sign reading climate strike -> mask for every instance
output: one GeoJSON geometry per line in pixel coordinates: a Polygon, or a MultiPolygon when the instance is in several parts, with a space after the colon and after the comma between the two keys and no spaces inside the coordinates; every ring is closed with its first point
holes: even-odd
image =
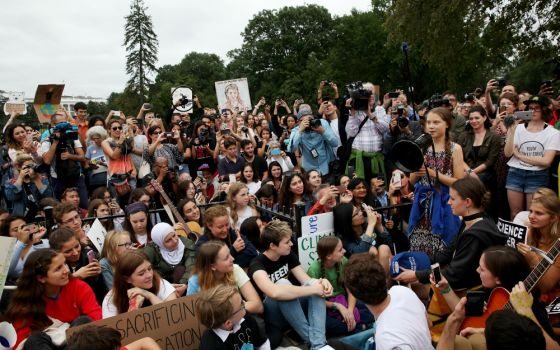
{"type": "Polygon", "coordinates": [[[117,330],[122,334],[122,344],[124,346],[136,340],[146,337],[150,337],[154,339],[163,350],[185,350],[198,349],[205,327],[201,325],[196,317],[195,312],[196,302],[198,297],[193,295],[139,309],[134,311],[125,313],[109,318],[78,327],[74,327],[67,330],[67,339],[73,333],[81,328],[89,325],[102,326],[107,326],[117,330]]]}

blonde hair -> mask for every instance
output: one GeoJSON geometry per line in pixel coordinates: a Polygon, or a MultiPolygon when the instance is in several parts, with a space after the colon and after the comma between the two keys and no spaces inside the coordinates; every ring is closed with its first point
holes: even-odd
{"type": "Polygon", "coordinates": [[[531,228],[531,238],[528,243],[534,246],[538,246],[538,243],[542,241],[546,246],[550,246],[556,239],[560,238],[559,226],[560,216],[560,199],[554,195],[555,196],[547,196],[545,195],[535,199],[531,202],[531,206],[535,204],[540,204],[549,215],[556,216],[556,220],[550,223],[547,227],[540,229],[531,228]]]}
{"type": "Polygon", "coordinates": [[[232,316],[233,312],[233,306],[231,301],[234,295],[239,293],[236,287],[222,284],[198,294],[199,296],[196,307],[197,317],[202,324],[209,329],[218,328],[232,316]]]}
{"type": "Polygon", "coordinates": [[[100,258],[106,258],[109,262],[113,269],[116,265],[118,261],[119,255],[118,257],[117,251],[120,237],[131,237],[130,233],[127,231],[123,231],[111,230],[106,235],[101,254],[100,258]]]}
{"type": "MultiPolygon", "coordinates": [[[[238,208],[234,198],[244,188],[248,190],[248,186],[242,182],[236,182],[231,184],[228,190],[227,198],[226,200],[230,209],[230,215],[232,219],[234,225],[236,225],[239,218],[237,212],[238,208]]],[[[253,207],[251,203],[249,203],[248,206],[253,207]]]]}
{"type": "Polygon", "coordinates": [[[33,158],[29,154],[24,152],[18,151],[16,154],[15,161],[15,165],[19,167],[24,163],[27,161],[33,160],[33,158]]]}
{"type": "Polygon", "coordinates": [[[219,284],[236,285],[236,283],[233,272],[226,273],[223,280],[221,281],[216,280],[214,273],[211,267],[212,264],[216,263],[217,256],[222,248],[228,246],[222,241],[213,240],[202,244],[197,254],[194,268],[193,269],[193,275],[198,275],[200,291],[212,288],[219,284]]]}

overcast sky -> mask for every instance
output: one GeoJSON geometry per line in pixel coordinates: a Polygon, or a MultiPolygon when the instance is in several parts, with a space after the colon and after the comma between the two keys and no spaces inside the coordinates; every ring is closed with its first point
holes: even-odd
{"type": "MultiPolygon", "coordinates": [[[[125,16],[129,13],[130,1],[122,0],[70,0],[16,1],[0,0],[3,15],[0,24],[0,42],[4,51],[0,54],[0,90],[11,91],[24,91],[26,97],[33,97],[38,84],[65,83],[64,95],[86,95],[105,98],[113,91],[122,91],[128,79],[125,73],[125,51],[123,45],[125,16]]],[[[242,43],[241,34],[250,18],[262,10],[315,3],[326,7],[332,15],[348,15],[353,7],[364,12],[371,8],[371,0],[280,1],[276,0],[216,0],[197,1],[145,0],[159,43],[158,67],[167,64],[178,64],[187,53],[194,51],[218,54],[227,63],[226,54],[229,50],[240,47],[242,43]]]]}

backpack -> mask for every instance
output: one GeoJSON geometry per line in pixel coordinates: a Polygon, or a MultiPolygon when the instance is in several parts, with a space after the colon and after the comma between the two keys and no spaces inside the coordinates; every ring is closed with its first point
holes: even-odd
{"type": "MultiPolygon", "coordinates": [[[[77,161],[73,160],[61,160],[61,152],[57,146],[56,155],[56,160],[55,171],[57,175],[57,180],[70,183],[75,183],[78,179],[81,173],[80,167],[77,161]]],[[[68,153],[75,154],[74,150],[73,145],[67,144],[68,153]]]]}

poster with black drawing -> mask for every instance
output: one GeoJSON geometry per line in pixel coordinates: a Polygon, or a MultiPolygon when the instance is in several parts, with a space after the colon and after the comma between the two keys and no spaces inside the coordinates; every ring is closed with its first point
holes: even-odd
{"type": "Polygon", "coordinates": [[[251,108],[251,102],[247,78],[229,80],[215,82],[215,85],[218,103],[220,110],[225,109],[229,109],[233,112],[238,111],[236,112],[249,111],[251,108]]]}

